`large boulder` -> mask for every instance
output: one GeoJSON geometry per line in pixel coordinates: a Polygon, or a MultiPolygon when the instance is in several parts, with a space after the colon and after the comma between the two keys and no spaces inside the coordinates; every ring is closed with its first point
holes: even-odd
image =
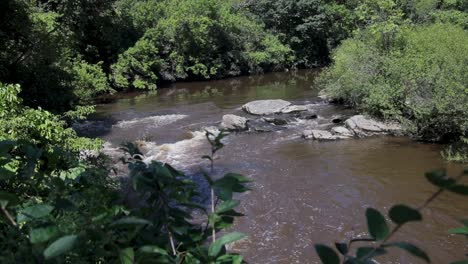
{"type": "Polygon", "coordinates": [[[232,131],[240,131],[247,130],[247,124],[248,120],[245,118],[240,116],[229,114],[223,116],[221,126],[224,129],[232,131]]]}
{"type": "Polygon", "coordinates": [[[362,115],[356,115],[346,120],[345,123],[346,127],[357,135],[362,137],[374,135],[379,134],[397,134],[401,133],[402,128],[399,124],[393,123],[386,123],[380,122],[362,115]]]}
{"type": "Polygon", "coordinates": [[[278,99],[276,100],[259,100],[250,102],[244,105],[243,105],[242,109],[248,113],[254,115],[271,115],[277,113],[279,113],[285,108],[292,104],[291,103],[283,100],[278,99]]]}
{"type": "Polygon", "coordinates": [[[303,133],[303,137],[306,139],[312,139],[322,141],[336,140],[341,139],[345,139],[350,137],[338,135],[334,135],[330,132],[325,130],[305,130],[303,133]]]}

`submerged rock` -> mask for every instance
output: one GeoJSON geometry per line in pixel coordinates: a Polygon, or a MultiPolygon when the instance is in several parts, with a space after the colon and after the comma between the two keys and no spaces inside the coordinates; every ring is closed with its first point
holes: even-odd
{"type": "Polygon", "coordinates": [[[400,125],[395,123],[386,123],[380,122],[362,115],[356,115],[346,120],[345,123],[346,127],[352,131],[357,135],[361,137],[369,136],[379,134],[386,134],[388,133],[393,134],[397,134],[401,133],[402,129],[400,125]]]}
{"type": "Polygon", "coordinates": [[[257,120],[253,120],[248,122],[248,126],[251,131],[260,132],[270,132],[277,131],[282,129],[282,127],[271,124],[261,119],[257,120]]]}
{"type": "Polygon", "coordinates": [[[326,130],[305,130],[303,133],[303,137],[306,139],[310,139],[326,141],[331,140],[346,139],[350,137],[339,135],[334,135],[330,132],[326,130]]]}
{"type": "Polygon", "coordinates": [[[240,131],[247,130],[247,124],[248,120],[245,118],[240,116],[229,114],[228,115],[224,115],[222,119],[221,127],[227,130],[234,131],[240,131]]]}
{"type": "Polygon", "coordinates": [[[308,110],[310,111],[301,112],[297,115],[295,116],[298,117],[300,119],[302,119],[309,120],[318,118],[318,116],[317,112],[313,110],[308,110]]]}
{"type": "Polygon", "coordinates": [[[264,117],[263,120],[268,123],[280,126],[286,125],[291,121],[290,118],[289,118],[285,116],[274,116],[270,117],[264,117]]]}
{"type": "Polygon", "coordinates": [[[254,115],[269,115],[279,113],[285,108],[292,104],[291,103],[280,99],[276,99],[278,100],[259,100],[250,102],[244,105],[243,105],[242,109],[248,113],[254,115]]]}

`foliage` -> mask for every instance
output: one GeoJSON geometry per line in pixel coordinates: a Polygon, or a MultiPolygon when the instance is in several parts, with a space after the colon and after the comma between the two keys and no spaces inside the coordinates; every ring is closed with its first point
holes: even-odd
{"type": "MultiPolygon", "coordinates": [[[[126,148],[131,157],[126,160],[129,168],[132,191],[138,198],[138,205],[133,207],[125,205],[129,201],[122,200],[122,185],[110,177],[105,158],[100,156],[82,157],[78,151],[100,146],[100,141],[80,138],[57,116],[43,110],[24,107],[18,95],[21,89],[19,85],[1,85],[0,102],[0,234],[1,263],[199,263],[242,263],[241,255],[226,252],[225,246],[246,236],[237,232],[226,234],[216,240],[216,234],[232,226],[235,217],[242,216],[234,210],[241,202],[233,199],[233,194],[248,191],[246,185],[249,181],[245,176],[229,173],[215,180],[207,176],[214,191],[212,200],[223,201],[212,205],[212,211],[208,214],[204,204],[195,202],[201,195],[196,190],[196,184],[182,173],[169,165],[154,161],[146,164],[138,148],[129,143],[126,148]],[[200,211],[205,216],[195,222],[192,217],[194,210],[200,211]]],[[[218,142],[227,134],[221,133],[218,142]]],[[[223,146],[218,144],[215,153],[223,146]]]]}
{"type": "Polygon", "coordinates": [[[33,144],[37,144],[47,150],[51,150],[57,145],[61,146],[70,151],[78,151],[86,149],[97,149],[101,146],[101,141],[78,137],[73,129],[66,127],[66,123],[57,116],[47,111],[40,109],[34,109],[24,106],[21,99],[18,95],[21,91],[20,85],[5,85],[0,83],[0,140],[25,140],[33,144]]]}
{"type": "Polygon", "coordinates": [[[107,93],[113,93],[114,91],[110,86],[108,82],[107,77],[103,71],[102,67],[103,61],[93,65],[81,59],[76,58],[72,61],[69,69],[67,70],[73,77],[71,84],[74,89],[74,93],[75,97],[80,98],[81,103],[88,104],[92,103],[92,99],[99,95],[107,93]]]}
{"type": "Polygon", "coordinates": [[[448,141],[456,139],[466,134],[468,130],[468,104],[468,94],[466,85],[468,81],[466,73],[468,52],[468,33],[459,27],[449,24],[436,24],[429,26],[423,26],[406,28],[401,30],[390,50],[384,51],[371,40],[363,39],[352,39],[345,41],[341,47],[336,50],[333,58],[335,63],[321,77],[320,81],[325,93],[343,100],[347,103],[369,113],[386,118],[401,120],[408,124],[415,135],[426,140],[448,141]]]}
{"type": "Polygon", "coordinates": [[[130,15],[143,23],[139,29],[145,33],[135,45],[119,56],[118,62],[112,66],[114,84],[122,90],[130,87],[148,89],[155,89],[159,80],[172,81],[190,78],[197,79],[219,78],[287,67],[292,59],[289,48],[280,43],[278,39],[252,20],[240,10],[234,10],[230,1],[207,0],[201,1],[173,0],[167,0],[156,3],[152,1],[142,1],[128,10],[139,13],[130,15]],[[144,16],[140,13],[144,10],[144,16]]]}
{"type": "MultiPolygon", "coordinates": [[[[452,178],[448,177],[445,170],[441,170],[426,174],[426,179],[439,189],[432,195],[420,206],[415,208],[405,205],[394,205],[389,211],[389,217],[395,225],[391,230],[386,219],[378,210],[371,208],[366,209],[366,217],[370,236],[365,238],[355,238],[346,243],[335,243],[336,250],[328,246],[320,244],[314,246],[323,264],[340,264],[340,255],[344,263],[353,264],[375,263],[374,259],[386,254],[389,248],[398,248],[405,251],[410,254],[425,261],[430,264],[430,258],[422,249],[412,244],[405,242],[394,242],[390,241],[399,230],[403,226],[408,223],[422,221],[423,219],[421,212],[427,206],[445,192],[450,192],[468,197],[468,186],[459,183],[463,176],[468,176],[468,171],[466,170],[456,178],[452,178]],[[352,246],[357,242],[367,242],[372,244],[368,246],[363,246],[356,249],[354,255],[352,252],[352,246]]],[[[466,221],[462,221],[465,227],[449,230],[453,234],[468,235],[468,226],[466,221]]],[[[454,262],[454,264],[464,262],[454,262]]]]}
{"type": "Polygon", "coordinates": [[[246,1],[248,9],[260,19],[263,23],[277,35],[283,43],[287,43],[295,52],[296,64],[301,67],[309,67],[322,65],[328,61],[329,51],[335,47],[340,41],[348,37],[354,28],[354,22],[355,18],[353,10],[356,4],[355,1],[346,1],[346,3],[341,3],[344,1],[302,0],[281,0],[277,1],[263,0],[258,1],[246,1]]]}

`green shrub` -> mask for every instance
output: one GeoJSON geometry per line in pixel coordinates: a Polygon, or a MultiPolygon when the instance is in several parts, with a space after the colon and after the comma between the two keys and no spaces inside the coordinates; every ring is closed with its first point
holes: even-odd
{"type": "Polygon", "coordinates": [[[233,9],[231,1],[207,0],[201,1],[168,0],[160,2],[160,7],[155,8],[153,3],[147,3],[154,12],[154,17],[161,17],[156,21],[148,20],[144,35],[135,45],[119,56],[118,62],[112,66],[114,83],[121,89],[131,88],[154,89],[160,80],[171,81],[189,78],[200,79],[217,78],[257,72],[265,70],[280,69],[289,65],[292,59],[291,53],[288,47],[284,46],[275,36],[269,33],[259,24],[255,22],[240,10],[233,9]]]}
{"type": "Polygon", "coordinates": [[[468,94],[467,90],[468,76],[466,72],[468,65],[468,33],[457,26],[450,24],[437,24],[433,25],[403,28],[398,33],[389,50],[384,50],[372,41],[365,38],[360,39],[356,38],[346,41],[333,53],[334,64],[322,74],[319,82],[326,93],[366,112],[388,119],[395,119],[407,122],[410,126],[411,132],[422,139],[440,141],[455,140],[467,133],[468,129],[468,94]]]}

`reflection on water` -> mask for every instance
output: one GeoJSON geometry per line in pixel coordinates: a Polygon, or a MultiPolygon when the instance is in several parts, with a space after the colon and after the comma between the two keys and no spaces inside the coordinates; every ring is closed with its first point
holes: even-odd
{"type": "MultiPolygon", "coordinates": [[[[254,180],[252,192],[242,195],[242,210],[246,215],[235,228],[248,234],[250,238],[235,245],[234,249],[245,255],[249,263],[319,263],[312,244],[342,241],[365,234],[366,224],[364,213],[367,207],[374,207],[386,212],[393,204],[403,203],[415,206],[419,205],[435,190],[423,177],[425,171],[448,166],[451,174],[462,170],[460,165],[444,163],[439,154],[442,146],[417,143],[405,138],[384,137],[333,142],[305,141],[298,137],[304,125],[299,124],[293,129],[261,134],[234,134],[228,137],[227,147],[220,152],[220,159],[216,161],[219,168],[244,173],[254,180]]],[[[129,94],[111,104],[99,106],[95,119],[101,120],[92,132],[115,144],[125,141],[145,138],[155,142],[150,152],[154,157],[174,164],[178,167],[193,173],[203,164],[199,158],[208,149],[199,131],[203,128],[218,124],[224,114],[231,113],[242,114],[240,106],[249,101],[260,99],[283,99],[305,103],[318,102],[317,91],[312,87],[316,72],[310,71],[301,71],[293,73],[279,73],[253,77],[244,77],[209,82],[181,83],[173,85],[175,89],[162,89],[151,93],[129,94]]],[[[412,242],[429,252],[434,263],[446,263],[463,258],[463,253],[468,251],[467,241],[461,237],[449,235],[446,230],[459,225],[456,219],[468,217],[468,203],[461,198],[451,194],[445,194],[424,212],[424,222],[410,224],[394,239],[412,242]]],[[[390,257],[380,259],[380,263],[421,263],[417,260],[399,251],[392,251],[390,257]]],[[[328,117],[351,110],[335,106],[317,105],[318,115],[328,117]]]]}

